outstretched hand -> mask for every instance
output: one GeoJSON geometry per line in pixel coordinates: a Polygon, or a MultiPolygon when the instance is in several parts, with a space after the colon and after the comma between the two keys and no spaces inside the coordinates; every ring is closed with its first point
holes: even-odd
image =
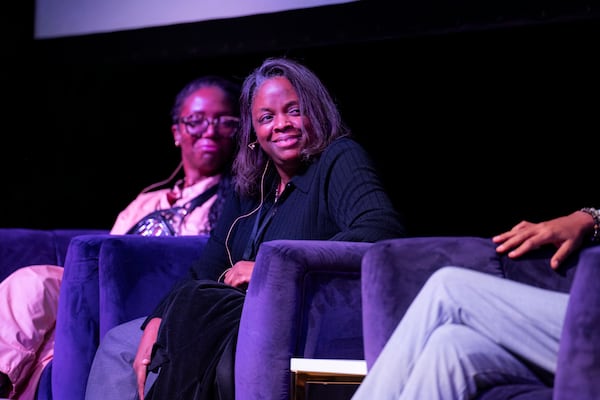
{"type": "Polygon", "coordinates": [[[493,242],[499,244],[495,250],[500,253],[508,252],[509,258],[517,258],[530,251],[547,244],[553,244],[557,249],[550,261],[551,268],[557,269],[564,260],[581,246],[586,235],[593,227],[593,217],[583,212],[577,211],[565,216],[538,223],[523,221],[516,225],[509,231],[500,234],[492,238],[493,242]]]}

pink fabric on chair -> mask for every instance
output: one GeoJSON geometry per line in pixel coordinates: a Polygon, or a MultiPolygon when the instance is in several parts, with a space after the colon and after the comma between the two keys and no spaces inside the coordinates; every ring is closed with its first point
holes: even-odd
{"type": "Polygon", "coordinates": [[[30,268],[21,268],[0,283],[0,298],[8,300],[0,303],[0,370],[5,371],[13,384],[13,390],[10,397],[22,400],[34,400],[38,381],[44,368],[53,357],[55,324],[58,302],[58,298],[63,272],[63,267],[48,265],[37,265],[30,268]],[[19,335],[15,334],[14,326],[19,326],[19,335]]]}

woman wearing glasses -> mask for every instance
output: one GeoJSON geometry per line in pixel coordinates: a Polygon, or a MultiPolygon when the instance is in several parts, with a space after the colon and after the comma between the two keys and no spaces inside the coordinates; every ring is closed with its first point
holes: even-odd
{"type": "Polygon", "coordinates": [[[405,229],[386,192],[367,153],[352,139],[331,96],[317,76],[303,65],[285,58],[267,59],[247,77],[242,87],[241,108],[240,147],[233,164],[235,195],[228,199],[218,225],[212,233],[200,260],[194,266],[196,274],[214,271],[214,280],[189,280],[175,287],[143,324],[143,334],[139,330],[139,324],[117,326],[106,335],[98,350],[88,382],[86,400],[107,398],[105,393],[117,382],[123,383],[115,395],[121,399],[179,399],[235,399],[233,363],[237,333],[243,303],[261,243],[277,239],[330,240],[371,242],[405,235],[405,229]],[[133,364],[137,381],[137,394],[131,367],[128,379],[124,376],[126,358],[127,346],[122,343],[133,338],[139,345],[133,364]],[[147,370],[159,370],[158,376],[145,396],[147,370]]]}
{"type": "MultiPolygon", "coordinates": [[[[148,236],[171,236],[209,234],[220,213],[225,195],[230,189],[230,166],[235,147],[235,136],[239,126],[239,84],[216,76],[205,76],[188,83],[177,95],[172,110],[172,132],[175,145],[181,149],[181,164],[169,179],[151,186],[146,189],[120,213],[111,230],[112,234],[138,234],[148,236]],[[151,190],[171,182],[182,167],[184,174],[171,188],[151,190]]],[[[64,269],[58,266],[45,265],[20,268],[0,283],[0,372],[0,396],[28,400],[34,398],[40,375],[53,355],[54,331],[59,291],[64,269]]],[[[143,160],[151,163],[153,159],[143,160]]]]}
{"type": "MultiPolygon", "coordinates": [[[[184,87],[176,97],[171,113],[172,121],[171,129],[175,145],[181,149],[181,166],[184,171],[184,177],[176,183],[174,188],[150,191],[157,185],[150,186],[119,215],[111,233],[136,233],[151,236],[209,234],[218,214],[215,209],[211,210],[217,198],[222,200],[224,196],[218,197],[215,190],[224,172],[228,177],[235,144],[235,135],[239,127],[239,89],[237,84],[216,76],[208,76],[194,80],[184,87]],[[202,199],[201,194],[210,194],[202,199]]],[[[228,181],[224,181],[222,190],[229,188],[228,181]]]]}

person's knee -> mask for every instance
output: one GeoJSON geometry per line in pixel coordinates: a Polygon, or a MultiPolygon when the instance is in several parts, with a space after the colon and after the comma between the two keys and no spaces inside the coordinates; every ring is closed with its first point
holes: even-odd
{"type": "Polygon", "coordinates": [[[473,274],[473,272],[459,267],[447,266],[439,269],[431,276],[422,289],[413,303],[413,308],[429,315],[431,323],[435,324],[437,330],[441,325],[454,324],[462,324],[463,310],[468,307],[473,301],[477,301],[477,297],[473,294],[477,293],[477,281],[467,274],[473,274]]]}
{"type": "Polygon", "coordinates": [[[440,326],[433,331],[427,342],[427,349],[428,357],[435,359],[435,363],[441,363],[447,367],[454,364],[459,363],[462,358],[466,355],[470,341],[473,340],[473,334],[469,328],[465,326],[457,324],[448,324],[440,326]]]}
{"type": "Polygon", "coordinates": [[[106,332],[106,333],[100,344],[100,349],[110,345],[112,343],[118,343],[122,341],[124,336],[124,327],[121,325],[117,325],[106,332]]]}
{"type": "Polygon", "coordinates": [[[112,351],[117,348],[120,349],[132,349],[134,352],[136,349],[142,334],[141,326],[145,318],[141,317],[115,326],[108,330],[102,339],[99,346],[98,351],[112,351]]]}
{"type": "Polygon", "coordinates": [[[23,267],[16,270],[5,279],[4,283],[17,282],[23,285],[24,281],[29,286],[48,286],[59,287],[62,281],[63,271],[62,267],[50,265],[33,265],[31,266],[23,267]]]}
{"type": "Polygon", "coordinates": [[[453,266],[444,266],[436,271],[430,276],[423,289],[423,291],[429,291],[433,292],[435,297],[438,297],[445,293],[453,291],[456,286],[464,284],[465,280],[464,272],[467,271],[462,268],[453,266]]]}
{"type": "MultiPolygon", "coordinates": [[[[22,309],[35,310],[43,309],[46,315],[55,315],[58,304],[58,299],[63,273],[63,268],[58,266],[48,265],[34,265],[20,268],[16,270],[3,281],[0,284],[0,292],[10,298],[15,303],[21,303],[22,309]]],[[[32,314],[30,317],[35,318],[32,314]]]]}
{"type": "Polygon", "coordinates": [[[457,266],[444,266],[431,275],[427,283],[431,290],[439,296],[451,298],[455,301],[462,299],[466,299],[470,297],[469,293],[478,291],[481,287],[482,283],[493,277],[484,273],[457,266]]]}
{"type": "Polygon", "coordinates": [[[470,340],[470,329],[463,325],[451,323],[452,324],[441,325],[433,331],[427,343],[428,346],[441,348],[456,347],[456,345],[466,340],[470,340]]]}
{"type": "Polygon", "coordinates": [[[454,284],[456,282],[464,282],[465,276],[473,272],[467,269],[457,266],[444,266],[439,269],[433,273],[430,279],[438,284],[442,283],[446,285],[450,284],[454,284]]]}

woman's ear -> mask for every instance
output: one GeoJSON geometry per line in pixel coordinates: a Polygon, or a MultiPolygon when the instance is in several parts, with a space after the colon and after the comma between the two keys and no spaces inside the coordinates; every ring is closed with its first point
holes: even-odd
{"type": "Polygon", "coordinates": [[[171,127],[171,129],[173,136],[175,146],[178,147],[180,146],[181,139],[181,135],[177,124],[173,124],[171,127]]]}

